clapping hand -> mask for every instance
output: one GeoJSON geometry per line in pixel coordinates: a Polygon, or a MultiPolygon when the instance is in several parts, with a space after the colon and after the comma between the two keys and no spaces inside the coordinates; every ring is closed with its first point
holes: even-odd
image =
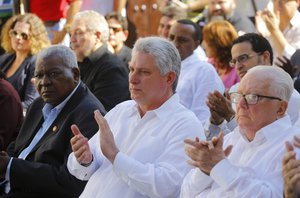
{"type": "Polygon", "coordinates": [[[223,143],[224,133],[222,132],[220,133],[219,133],[218,137],[213,137],[211,141],[202,141],[197,138],[194,140],[187,139],[183,142],[185,142],[185,151],[187,155],[192,159],[187,162],[191,165],[197,167],[203,172],[208,175],[209,175],[213,167],[222,160],[226,158],[230,153],[232,149],[232,145],[229,145],[224,151],[223,148],[223,143]]]}

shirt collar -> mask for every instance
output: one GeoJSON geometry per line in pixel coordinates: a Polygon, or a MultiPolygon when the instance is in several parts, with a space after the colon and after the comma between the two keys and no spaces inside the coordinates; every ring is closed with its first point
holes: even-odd
{"type": "MultiPolygon", "coordinates": [[[[168,115],[172,113],[173,112],[169,110],[175,109],[175,108],[179,103],[179,95],[176,93],[175,93],[166,101],[158,108],[150,111],[147,111],[145,115],[148,114],[152,114],[156,115],[159,119],[163,119],[164,118],[168,115]]],[[[137,102],[134,107],[130,113],[130,114],[139,113],[139,110],[137,102]]]]}
{"type": "Polygon", "coordinates": [[[42,110],[43,116],[45,120],[46,120],[49,115],[51,112],[52,111],[56,113],[56,115],[58,115],[65,105],[69,100],[78,88],[80,83],[82,82],[80,82],[73,90],[68,96],[65,100],[58,105],[54,107],[52,107],[54,106],[48,103],[45,104],[42,110]]]}
{"type": "Polygon", "coordinates": [[[290,25],[293,27],[298,26],[300,25],[300,13],[298,10],[295,15],[294,15],[290,21],[290,25]]]}
{"type": "Polygon", "coordinates": [[[95,50],[95,52],[91,53],[87,58],[92,64],[96,63],[104,54],[108,52],[107,46],[108,45],[104,44],[102,46],[95,50]]]}
{"type": "Polygon", "coordinates": [[[267,141],[270,141],[277,137],[281,136],[281,134],[283,135],[285,131],[287,131],[288,128],[292,127],[292,124],[289,115],[285,115],[285,116],[281,118],[262,128],[256,132],[254,139],[250,142],[247,139],[243,133],[241,133],[244,139],[252,145],[261,144],[267,141]]]}
{"type": "Polygon", "coordinates": [[[198,57],[197,56],[194,51],[192,54],[183,60],[181,65],[182,67],[185,66],[186,67],[190,65],[190,61],[191,62],[195,60],[197,60],[198,57]]]}

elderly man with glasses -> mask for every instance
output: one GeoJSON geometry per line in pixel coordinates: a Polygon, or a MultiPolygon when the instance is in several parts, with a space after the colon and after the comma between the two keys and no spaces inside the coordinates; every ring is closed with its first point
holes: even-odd
{"type": "Polygon", "coordinates": [[[191,158],[188,162],[195,167],[185,178],[181,190],[181,197],[208,197],[212,198],[223,197],[237,198],[242,197],[282,197],[283,193],[283,178],[281,172],[281,160],[285,152],[284,142],[293,138],[299,132],[299,128],[293,127],[289,117],[286,113],[288,103],[293,91],[293,81],[289,75],[285,71],[278,67],[266,66],[258,66],[249,70],[242,79],[238,88],[237,92],[231,93],[231,101],[237,105],[237,114],[236,114],[238,126],[233,132],[224,137],[224,133],[221,133],[210,141],[192,140],[191,139],[185,140],[185,150],[187,155],[191,158]]]}
{"type": "MultiPolygon", "coordinates": [[[[249,69],[258,65],[272,65],[273,56],[273,52],[270,43],[262,36],[258,34],[254,33],[249,33],[244,35],[237,38],[233,43],[231,51],[232,58],[231,65],[236,68],[238,74],[241,80],[249,69]]],[[[210,110],[211,114],[209,120],[205,124],[205,131],[207,139],[211,139],[213,136],[217,136],[221,129],[225,134],[226,134],[234,130],[237,125],[235,117],[235,105],[232,105],[229,99],[230,98],[228,93],[225,95],[228,97],[224,97],[220,92],[215,91],[209,94],[208,97],[207,104],[210,110]]],[[[287,113],[290,117],[292,124],[295,124],[298,119],[299,115],[300,103],[300,94],[294,89],[287,109],[287,113]]],[[[236,92],[239,83],[230,88],[229,93],[236,92]]]]}
{"type": "Polygon", "coordinates": [[[88,10],[77,13],[74,17],[74,20],[71,26],[70,32],[71,40],[71,47],[76,56],[81,75],[81,79],[104,106],[107,111],[111,110],[116,105],[130,98],[128,84],[128,70],[123,62],[117,58],[117,56],[108,51],[107,42],[109,35],[109,27],[107,22],[103,16],[95,11],[88,10]]]}

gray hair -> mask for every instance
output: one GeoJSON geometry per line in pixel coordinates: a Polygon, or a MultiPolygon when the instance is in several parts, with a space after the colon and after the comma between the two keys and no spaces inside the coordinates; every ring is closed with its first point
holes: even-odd
{"type": "Polygon", "coordinates": [[[73,51],[70,48],[63,45],[53,45],[49,47],[44,49],[39,53],[37,55],[36,64],[38,61],[50,56],[54,56],[60,59],[61,60],[63,65],[70,68],[78,68],[77,60],[75,55],[73,51]]]}
{"type": "Polygon", "coordinates": [[[106,42],[108,40],[109,36],[109,27],[107,22],[103,15],[102,15],[95,11],[90,10],[87,10],[79,12],[74,16],[74,21],[79,19],[84,21],[87,28],[87,29],[92,30],[98,31],[102,34],[101,35],[102,42],[106,42]]]}
{"type": "Polygon", "coordinates": [[[145,53],[151,55],[155,58],[156,65],[159,70],[161,75],[165,75],[169,72],[174,71],[176,74],[176,78],[172,87],[174,92],[175,92],[177,85],[180,72],[181,64],[181,59],[178,51],[174,44],[168,40],[164,38],[158,37],[144,37],[146,38],[141,38],[137,40],[133,48],[132,53],[133,57],[135,53],[140,52],[145,53]]]}
{"type": "Polygon", "coordinates": [[[289,101],[290,98],[294,89],[293,81],[289,74],[282,69],[282,68],[276,66],[272,66],[260,65],[254,67],[249,70],[248,71],[246,75],[251,74],[252,74],[256,76],[260,76],[267,81],[270,81],[270,86],[269,90],[276,96],[283,100],[289,101]]]}

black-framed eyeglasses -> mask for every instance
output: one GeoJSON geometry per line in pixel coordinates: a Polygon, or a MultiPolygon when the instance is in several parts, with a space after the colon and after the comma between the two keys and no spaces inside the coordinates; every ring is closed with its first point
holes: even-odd
{"type": "Polygon", "coordinates": [[[264,98],[275,100],[277,100],[281,101],[283,100],[277,97],[269,96],[260,95],[256,94],[242,94],[235,92],[232,93],[230,93],[230,98],[231,102],[236,104],[239,103],[242,98],[245,99],[246,103],[249,105],[254,105],[258,103],[259,99],[264,98]]]}
{"type": "Polygon", "coordinates": [[[261,53],[257,53],[255,54],[243,54],[235,58],[230,61],[230,66],[233,67],[238,63],[242,64],[244,63],[251,58],[255,56],[261,55],[261,53]]]}
{"type": "Polygon", "coordinates": [[[9,32],[9,36],[12,38],[14,38],[18,36],[19,35],[22,40],[26,40],[25,41],[29,39],[30,38],[29,34],[23,32],[19,33],[15,30],[11,29],[9,32]]]}

